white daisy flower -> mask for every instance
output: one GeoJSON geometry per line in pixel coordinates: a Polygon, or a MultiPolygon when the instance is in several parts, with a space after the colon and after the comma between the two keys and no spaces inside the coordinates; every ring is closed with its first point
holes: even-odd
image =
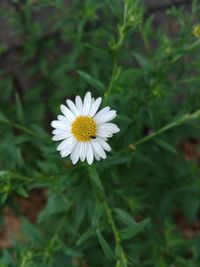
{"type": "Polygon", "coordinates": [[[58,145],[57,149],[60,153],[62,157],[70,156],[73,164],[77,163],[79,159],[82,161],[87,160],[88,164],[92,164],[94,159],[99,160],[101,158],[105,159],[106,155],[105,151],[111,151],[111,148],[107,142],[107,139],[113,136],[113,134],[119,132],[119,129],[117,125],[109,122],[116,117],[116,110],[110,110],[110,107],[106,107],[99,111],[98,110],[102,100],[101,96],[95,100],[91,97],[91,93],[87,92],[82,102],[80,96],[76,96],[75,103],[68,99],[66,100],[67,106],[63,105],[59,106],[63,114],[64,115],[58,115],[57,120],[52,121],[51,125],[54,129],[52,133],[54,135],[52,139],[54,141],[63,141],[58,145]]]}

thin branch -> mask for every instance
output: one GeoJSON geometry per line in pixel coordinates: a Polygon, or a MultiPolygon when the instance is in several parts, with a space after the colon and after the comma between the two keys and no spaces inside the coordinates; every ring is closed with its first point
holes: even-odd
{"type": "Polygon", "coordinates": [[[135,150],[135,147],[141,144],[150,140],[164,132],[170,129],[180,125],[188,121],[198,119],[200,118],[200,109],[199,109],[194,112],[190,114],[186,114],[184,115],[180,118],[176,119],[176,120],[171,122],[158,130],[149,135],[145,136],[131,144],[129,146],[130,149],[135,150]]]}

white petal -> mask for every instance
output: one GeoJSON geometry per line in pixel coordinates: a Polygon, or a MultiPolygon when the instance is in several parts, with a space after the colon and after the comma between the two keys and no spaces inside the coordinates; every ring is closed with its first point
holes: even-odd
{"type": "Polygon", "coordinates": [[[96,153],[97,154],[104,159],[106,158],[106,155],[102,147],[101,146],[96,140],[92,140],[91,142],[93,149],[96,153]]]}
{"type": "Polygon", "coordinates": [[[83,106],[82,100],[81,100],[80,96],[76,96],[75,101],[77,109],[78,110],[80,115],[82,114],[83,106]]]}
{"type": "Polygon", "coordinates": [[[108,114],[109,111],[110,113],[110,107],[106,107],[97,112],[95,116],[93,117],[96,122],[98,123],[99,120],[107,114],[108,114]]]}
{"type": "Polygon", "coordinates": [[[89,92],[87,92],[84,98],[83,110],[82,114],[84,115],[88,115],[89,111],[90,111],[92,99],[91,98],[91,93],[89,92]]]}
{"type": "Polygon", "coordinates": [[[97,153],[96,152],[93,148],[93,150],[94,156],[97,161],[99,161],[101,158],[99,154],[97,153]]]}
{"type": "Polygon", "coordinates": [[[75,146],[77,143],[77,142],[73,136],[71,136],[67,147],[60,151],[61,156],[64,157],[68,156],[73,150],[75,146]]]}
{"type": "Polygon", "coordinates": [[[96,122],[97,123],[99,124],[107,122],[114,119],[115,118],[117,114],[116,115],[116,111],[112,110],[110,111],[109,111],[97,116],[96,114],[94,118],[96,122]]]}
{"type": "Polygon", "coordinates": [[[74,137],[72,136],[70,136],[64,140],[58,145],[57,150],[58,151],[68,149],[71,147],[71,143],[73,143],[73,141],[74,137]]]}
{"type": "Polygon", "coordinates": [[[83,162],[86,158],[87,150],[87,144],[85,141],[83,144],[83,150],[81,159],[83,162]]]}
{"type": "Polygon", "coordinates": [[[80,154],[79,151],[80,153],[80,143],[77,143],[72,152],[70,156],[71,159],[73,164],[76,164],[79,158],[80,154]]]}
{"type": "Polygon", "coordinates": [[[94,115],[94,119],[97,118],[97,119],[102,116],[102,115],[107,113],[110,109],[110,107],[104,107],[104,108],[97,112],[95,116],[94,115]]]}
{"type": "Polygon", "coordinates": [[[75,118],[75,117],[71,111],[64,105],[61,105],[60,108],[62,112],[71,123],[75,118]]]}
{"type": "Polygon", "coordinates": [[[79,116],[80,114],[76,106],[71,100],[67,99],[66,101],[69,108],[75,116],[79,116]]]}
{"type": "Polygon", "coordinates": [[[111,132],[107,131],[97,128],[97,131],[96,136],[100,137],[106,139],[104,138],[109,138],[113,136],[113,134],[111,132]]]}
{"type": "Polygon", "coordinates": [[[93,161],[94,157],[92,146],[91,145],[89,141],[87,144],[87,156],[86,154],[88,164],[91,165],[93,161]]]}
{"type": "Polygon", "coordinates": [[[52,140],[55,141],[59,141],[64,139],[72,135],[71,134],[70,132],[66,132],[62,134],[58,134],[54,136],[53,136],[52,140]]]}
{"type": "Polygon", "coordinates": [[[109,151],[107,152],[111,151],[111,147],[110,146],[105,140],[101,138],[97,138],[97,141],[105,151],[109,151]]]}
{"type": "Polygon", "coordinates": [[[95,159],[99,161],[101,158],[99,155],[100,154],[97,154],[94,150],[94,155],[95,159]]]}
{"type": "Polygon", "coordinates": [[[55,120],[53,121],[52,121],[51,125],[53,128],[66,130],[68,126],[69,125],[65,122],[63,122],[55,120]]]}
{"type": "Polygon", "coordinates": [[[80,160],[83,162],[85,160],[86,156],[86,142],[81,142],[80,145],[80,160]]]}
{"type": "Polygon", "coordinates": [[[95,115],[102,101],[102,98],[101,97],[97,98],[94,102],[95,103],[92,103],[90,110],[88,115],[92,117],[95,115]]]}
{"type": "Polygon", "coordinates": [[[62,115],[58,115],[57,118],[58,120],[66,123],[70,124],[70,122],[66,117],[62,115]]]}
{"type": "Polygon", "coordinates": [[[104,131],[102,130],[112,133],[116,133],[120,131],[120,130],[116,124],[112,123],[104,123],[102,124],[101,124],[97,126],[99,130],[100,130],[104,131]]]}
{"type": "MultiPolygon", "coordinates": [[[[66,128],[65,130],[61,129],[54,129],[52,132],[53,135],[62,134],[66,133],[66,128]]],[[[68,128],[67,131],[69,131],[68,128]]]]}

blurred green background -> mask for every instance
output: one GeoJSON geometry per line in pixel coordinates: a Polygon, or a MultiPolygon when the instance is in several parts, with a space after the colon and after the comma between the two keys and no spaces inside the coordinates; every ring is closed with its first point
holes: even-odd
{"type": "Polygon", "coordinates": [[[200,267],[200,261],[200,128],[199,124],[200,112],[200,25],[200,1],[112,0],[2,0],[0,5],[0,182],[1,215],[0,220],[0,267],[125,267],[129,266],[142,267],[200,267]],[[115,121],[122,130],[108,142],[113,147],[106,160],[96,163],[90,168],[85,164],[79,163],[73,166],[69,158],[61,158],[56,149],[56,144],[51,141],[51,122],[60,113],[59,107],[67,98],[74,99],[77,94],[82,97],[89,89],[95,98],[101,96],[111,108],[117,110],[118,115],[115,121]]]}

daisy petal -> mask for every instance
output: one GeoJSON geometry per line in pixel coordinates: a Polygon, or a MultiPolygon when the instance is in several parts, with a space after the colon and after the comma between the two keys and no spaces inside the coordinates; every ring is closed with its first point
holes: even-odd
{"type": "Polygon", "coordinates": [[[73,136],[72,135],[71,139],[68,144],[69,144],[69,146],[65,148],[60,151],[61,157],[65,157],[69,155],[73,150],[75,146],[77,143],[77,142],[73,136]]]}
{"type": "Polygon", "coordinates": [[[84,143],[83,148],[82,160],[84,161],[86,159],[87,149],[87,143],[84,143]]]}
{"type": "Polygon", "coordinates": [[[83,105],[82,101],[80,97],[81,96],[76,96],[75,101],[77,109],[78,110],[80,115],[82,115],[83,105]]]}
{"type": "Polygon", "coordinates": [[[71,123],[75,118],[75,117],[71,111],[64,105],[61,105],[60,108],[62,112],[71,123]]]}
{"type": "Polygon", "coordinates": [[[84,115],[88,115],[88,114],[90,110],[92,100],[91,97],[91,93],[89,92],[87,92],[84,98],[83,110],[82,114],[84,115]]]}
{"type": "Polygon", "coordinates": [[[52,132],[53,135],[62,134],[66,133],[66,130],[60,129],[54,129],[52,132]]]}
{"type": "Polygon", "coordinates": [[[76,164],[79,159],[80,153],[79,154],[80,148],[80,143],[77,143],[75,147],[74,148],[74,149],[71,154],[70,159],[71,159],[73,164],[76,164]]]}
{"type": "Polygon", "coordinates": [[[62,157],[67,157],[69,154],[70,156],[71,150],[68,150],[67,149],[60,151],[61,158],[62,157]]]}
{"type": "Polygon", "coordinates": [[[76,106],[71,100],[67,99],[66,102],[69,108],[75,116],[79,116],[80,114],[76,106]]]}
{"type": "Polygon", "coordinates": [[[72,136],[70,136],[64,140],[58,145],[57,150],[58,151],[68,149],[71,147],[71,142],[73,142],[74,137],[72,136]]]}
{"type": "Polygon", "coordinates": [[[66,123],[70,124],[69,120],[64,116],[62,115],[58,115],[57,118],[58,120],[66,123]]]}
{"type": "Polygon", "coordinates": [[[102,158],[105,159],[106,157],[106,155],[103,149],[99,143],[95,140],[92,140],[91,142],[93,149],[96,153],[97,154],[102,158]]]}
{"type": "Polygon", "coordinates": [[[109,144],[105,141],[103,141],[105,140],[101,138],[97,138],[97,142],[101,145],[104,150],[109,152],[110,150],[111,152],[111,148],[109,144]]]}
{"type": "Polygon", "coordinates": [[[54,136],[53,136],[52,140],[55,141],[59,141],[64,139],[70,136],[72,134],[70,132],[66,132],[62,134],[58,134],[54,136]]]}
{"type": "Polygon", "coordinates": [[[95,103],[92,103],[90,110],[88,115],[92,117],[94,116],[98,109],[102,101],[102,98],[100,97],[98,98],[93,102],[95,103]]]}
{"type": "Polygon", "coordinates": [[[94,118],[95,120],[98,124],[99,124],[107,122],[114,119],[115,118],[117,114],[116,115],[116,111],[113,110],[109,111],[97,116],[96,114],[94,118]]]}
{"type": "Polygon", "coordinates": [[[86,156],[88,164],[91,165],[93,161],[94,156],[92,147],[89,141],[87,144],[87,155],[86,156]]]}
{"type": "Polygon", "coordinates": [[[83,162],[85,160],[86,156],[86,143],[85,142],[81,142],[80,145],[80,160],[83,162]]]}
{"type": "Polygon", "coordinates": [[[110,109],[110,107],[104,107],[104,108],[97,112],[95,116],[94,115],[94,119],[97,119],[102,116],[102,115],[107,113],[110,109]]]}
{"type": "Polygon", "coordinates": [[[68,126],[69,125],[65,122],[63,122],[55,120],[53,121],[52,121],[51,125],[53,128],[66,130],[66,129],[68,126]]]}
{"type": "Polygon", "coordinates": [[[98,128],[97,131],[97,135],[96,133],[97,136],[105,139],[105,138],[109,138],[113,136],[113,134],[111,132],[103,130],[98,128]]]}
{"type": "Polygon", "coordinates": [[[93,148],[93,150],[94,156],[97,161],[99,161],[101,158],[99,154],[97,153],[96,152],[93,148]]]}
{"type": "Polygon", "coordinates": [[[116,133],[120,131],[120,130],[116,124],[112,123],[104,123],[99,125],[98,124],[98,128],[99,130],[106,131],[112,133],[116,133]]]}

